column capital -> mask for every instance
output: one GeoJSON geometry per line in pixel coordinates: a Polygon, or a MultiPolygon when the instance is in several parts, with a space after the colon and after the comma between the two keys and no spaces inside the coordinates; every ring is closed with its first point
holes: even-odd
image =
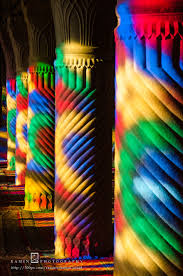
{"type": "Polygon", "coordinates": [[[175,13],[183,12],[183,4],[182,0],[155,0],[151,1],[147,0],[118,0],[117,6],[118,6],[122,4],[127,4],[130,10],[130,13],[133,14],[141,14],[148,13],[146,14],[161,13],[175,13]]]}
{"type": "Polygon", "coordinates": [[[118,26],[116,29],[119,39],[129,39],[137,37],[141,39],[144,38],[148,39],[152,37],[152,36],[165,38],[172,37],[172,38],[178,36],[182,39],[183,35],[183,9],[176,13],[176,9],[173,7],[165,11],[163,11],[155,6],[151,11],[150,7],[150,3],[144,10],[142,6],[137,6],[131,5],[131,2],[124,1],[123,3],[119,3],[117,7],[116,12],[118,19],[118,26]]]}
{"type": "Polygon", "coordinates": [[[47,72],[53,73],[54,71],[54,67],[51,65],[44,63],[36,63],[38,64],[29,67],[29,72],[32,73],[49,73],[47,72]]]}
{"type": "Polygon", "coordinates": [[[103,53],[99,47],[86,46],[82,46],[78,44],[66,44],[61,47],[56,49],[56,54],[57,58],[55,62],[55,67],[60,67],[64,66],[71,67],[79,67],[77,68],[83,67],[88,68],[92,68],[97,64],[100,62],[105,62],[103,61],[110,60],[111,62],[111,55],[109,51],[104,51],[103,53]]]}

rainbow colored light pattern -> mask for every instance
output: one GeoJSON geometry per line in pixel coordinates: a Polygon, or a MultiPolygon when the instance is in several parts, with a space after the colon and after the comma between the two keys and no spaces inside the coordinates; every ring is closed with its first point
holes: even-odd
{"type": "Polygon", "coordinates": [[[28,88],[28,97],[29,101],[28,106],[28,120],[27,124],[28,134],[27,159],[27,168],[25,182],[25,210],[30,210],[34,211],[41,210],[51,210],[52,208],[53,193],[54,187],[54,74],[52,66],[43,63],[39,63],[35,66],[29,67],[28,88]]]}
{"type": "Polygon", "coordinates": [[[27,124],[28,102],[28,72],[24,72],[22,73],[16,77],[16,99],[17,103],[16,116],[16,165],[15,163],[16,171],[16,185],[25,185],[26,164],[27,144],[27,124]]]}
{"type": "Polygon", "coordinates": [[[57,59],[55,63],[56,77],[55,83],[56,85],[56,98],[55,139],[55,206],[54,210],[55,224],[55,233],[56,237],[55,244],[55,253],[58,258],[86,256],[90,256],[91,237],[94,223],[92,219],[93,211],[93,198],[95,193],[94,189],[95,185],[94,174],[94,152],[95,132],[94,128],[95,116],[95,93],[96,89],[92,87],[92,67],[89,60],[85,63],[84,59],[80,58],[80,66],[74,63],[74,56],[72,63],[72,58],[64,56],[64,51],[61,47],[56,49],[57,59]]]}
{"type": "Polygon", "coordinates": [[[13,79],[9,79],[6,81],[7,101],[7,122],[8,142],[8,150],[7,152],[8,170],[15,170],[15,151],[16,123],[16,79],[12,78],[13,79]]]}
{"type": "Polygon", "coordinates": [[[6,126],[7,116],[7,111],[6,96],[6,87],[4,86],[2,86],[2,122],[3,126],[7,127],[6,126]]]}
{"type": "Polygon", "coordinates": [[[115,162],[116,171],[115,206],[116,238],[115,243],[115,276],[128,275],[183,275],[183,196],[182,192],[183,182],[183,100],[182,87],[183,89],[182,62],[183,45],[182,40],[182,30],[183,22],[179,22],[169,16],[139,15],[132,14],[127,2],[118,6],[117,11],[120,17],[120,24],[115,32],[116,38],[116,128],[115,137],[116,141],[115,162]]]}
{"type": "Polygon", "coordinates": [[[6,160],[7,158],[7,130],[6,125],[7,119],[7,115],[6,98],[6,87],[4,86],[2,86],[2,123],[0,129],[0,160],[6,160]]]}

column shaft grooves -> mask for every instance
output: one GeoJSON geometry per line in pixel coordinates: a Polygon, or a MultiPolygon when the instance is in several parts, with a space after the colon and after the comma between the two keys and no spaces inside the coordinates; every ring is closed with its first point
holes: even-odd
{"type": "Polygon", "coordinates": [[[28,86],[29,96],[28,119],[28,142],[27,169],[25,187],[25,209],[39,210],[52,209],[52,199],[54,176],[54,91],[50,89],[51,85],[50,81],[53,73],[53,69],[51,66],[42,64],[35,66],[29,67],[29,77],[28,86]]]}
{"type": "MultiPolygon", "coordinates": [[[[123,20],[116,30],[116,78],[117,82],[116,93],[116,155],[115,159],[116,171],[115,205],[116,219],[116,241],[115,256],[116,260],[115,275],[182,275],[183,268],[182,264],[183,250],[183,199],[182,194],[183,176],[183,144],[182,139],[183,133],[182,129],[183,123],[182,102],[182,74],[179,67],[179,60],[175,58],[175,45],[180,45],[180,41],[177,37],[176,30],[176,24],[172,26],[171,15],[169,19],[171,23],[165,24],[165,17],[158,14],[152,18],[150,14],[143,15],[140,24],[139,17],[135,14],[130,14],[130,10],[127,4],[123,3],[118,8],[119,15],[123,20]]],[[[181,34],[181,28],[177,30],[181,34]]]]}
{"type": "Polygon", "coordinates": [[[6,83],[7,99],[7,122],[8,142],[8,149],[7,153],[8,169],[11,170],[15,170],[15,150],[16,126],[16,79],[8,79],[6,83]]]}

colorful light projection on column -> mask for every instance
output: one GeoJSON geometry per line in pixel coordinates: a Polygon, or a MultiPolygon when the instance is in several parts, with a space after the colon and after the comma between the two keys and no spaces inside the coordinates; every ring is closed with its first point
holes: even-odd
{"type": "Polygon", "coordinates": [[[28,72],[24,72],[22,73],[16,77],[16,99],[17,103],[16,116],[17,116],[16,121],[16,185],[25,185],[26,162],[27,146],[27,124],[28,102],[28,72]]]}
{"type": "Polygon", "coordinates": [[[27,160],[27,167],[25,183],[25,210],[30,210],[34,211],[39,210],[51,210],[52,208],[53,193],[54,187],[54,115],[54,74],[52,66],[40,63],[36,66],[32,66],[29,68],[28,89],[28,125],[28,137],[27,160]]]}
{"type": "Polygon", "coordinates": [[[112,166],[113,170],[115,166],[114,159],[115,161],[115,127],[112,131],[112,166]]]}
{"type": "Polygon", "coordinates": [[[7,115],[6,98],[6,87],[4,86],[2,86],[2,123],[0,129],[0,160],[6,160],[7,158],[7,129],[6,125],[7,121],[7,115]]]}
{"type": "Polygon", "coordinates": [[[182,50],[182,28],[183,22],[179,22],[169,16],[156,16],[144,15],[136,16],[131,13],[127,3],[122,3],[117,9],[121,22],[116,31],[116,130],[115,134],[116,144],[115,160],[116,172],[115,205],[116,238],[115,243],[115,275],[183,275],[183,201],[182,190],[183,184],[183,127],[183,97],[182,93],[183,79],[180,64],[182,64],[181,56],[182,50]]]}
{"type": "Polygon", "coordinates": [[[8,147],[7,156],[8,166],[8,170],[15,170],[15,147],[16,127],[16,79],[9,79],[6,81],[7,101],[7,122],[8,142],[8,147]]]}
{"type": "Polygon", "coordinates": [[[2,118],[3,120],[2,125],[6,127],[7,117],[7,110],[6,95],[6,87],[4,86],[2,86],[2,118]]]}
{"type": "Polygon", "coordinates": [[[57,59],[55,64],[56,74],[56,121],[55,125],[56,129],[55,138],[55,206],[55,224],[56,230],[55,251],[56,257],[73,257],[86,256],[90,255],[90,250],[92,246],[97,248],[97,241],[95,242],[95,238],[91,238],[94,226],[93,208],[95,191],[94,168],[94,152],[95,132],[94,128],[95,116],[95,95],[96,89],[93,88],[91,83],[92,79],[92,69],[94,60],[72,57],[65,59],[62,51],[58,47],[57,52],[57,59]]]}

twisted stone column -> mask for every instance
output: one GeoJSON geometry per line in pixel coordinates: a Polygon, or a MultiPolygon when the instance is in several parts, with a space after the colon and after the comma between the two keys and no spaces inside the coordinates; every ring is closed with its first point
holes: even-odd
{"type": "Polygon", "coordinates": [[[16,111],[16,166],[15,164],[16,172],[16,185],[25,185],[26,164],[27,146],[27,122],[28,100],[28,73],[26,72],[28,67],[28,60],[29,50],[28,43],[27,30],[22,12],[9,18],[8,19],[8,29],[13,49],[15,58],[16,70],[16,104],[17,102],[16,111]]]}
{"type": "Polygon", "coordinates": [[[183,13],[176,13],[175,2],[167,1],[170,5],[166,13],[162,12],[160,3],[145,2],[144,7],[140,1],[129,1],[118,5],[117,12],[121,22],[116,30],[116,80],[117,84],[116,91],[116,158],[115,162],[116,172],[115,207],[116,232],[115,249],[115,276],[130,275],[183,275],[183,198],[182,194],[183,176],[183,129],[183,100],[182,91],[183,87],[182,60],[183,45],[182,40],[183,13]]]}
{"type": "Polygon", "coordinates": [[[2,125],[5,126],[6,126],[7,115],[7,111],[6,96],[6,88],[3,84],[2,89],[2,121],[3,119],[2,125]]]}
{"type": "Polygon", "coordinates": [[[28,88],[29,96],[28,119],[28,142],[27,165],[25,188],[25,209],[36,210],[52,209],[52,196],[54,176],[54,84],[53,86],[54,76],[53,67],[48,65],[40,64],[36,66],[29,67],[29,73],[28,88]]]}
{"type": "Polygon", "coordinates": [[[44,1],[44,6],[41,0],[36,1],[33,0],[29,1],[21,1],[28,32],[29,48],[29,60],[28,93],[28,121],[27,125],[28,135],[27,164],[27,168],[25,180],[25,209],[34,211],[41,210],[52,210],[53,206],[54,174],[54,101],[55,97],[54,88],[54,69],[51,65],[54,55],[54,48],[55,48],[53,27],[49,1],[44,1]],[[36,13],[32,13],[32,10],[36,10],[36,13]]]}
{"type": "Polygon", "coordinates": [[[4,20],[4,22],[1,22],[0,39],[1,46],[3,51],[6,65],[6,79],[7,101],[7,124],[8,140],[7,144],[8,144],[7,156],[8,166],[7,168],[10,170],[15,170],[15,147],[16,125],[16,72],[15,68],[14,55],[9,35],[7,29],[7,24],[4,20]]]}
{"type": "Polygon", "coordinates": [[[56,230],[55,253],[58,258],[68,257],[91,256],[107,256],[112,250],[112,160],[112,100],[113,92],[112,35],[113,26],[112,21],[113,9],[112,0],[105,4],[105,15],[102,7],[103,1],[57,1],[52,0],[52,7],[55,26],[57,45],[56,52],[57,58],[55,62],[56,76],[56,92],[55,149],[55,224],[56,230]],[[100,31],[105,26],[106,33],[100,31]]]}
{"type": "Polygon", "coordinates": [[[0,125],[0,132],[1,130],[0,139],[0,159],[3,160],[7,160],[7,112],[6,93],[6,73],[4,57],[3,52],[1,46],[0,49],[0,57],[1,61],[0,66],[0,79],[1,97],[1,116],[2,114],[0,125]]]}
{"type": "Polygon", "coordinates": [[[15,170],[15,150],[16,130],[16,78],[11,78],[13,79],[8,79],[6,82],[7,103],[7,122],[8,142],[8,148],[7,157],[8,165],[7,169],[10,170],[15,170]]]}
{"type": "Polygon", "coordinates": [[[6,94],[6,86],[3,85],[2,88],[2,101],[1,99],[2,105],[2,122],[0,130],[1,130],[0,145],[0,159],[3,160],[7,160],[7,126],[6,128],[7,120],[7,111],[6,94]]]}
{"type": "Polygon", "coordinates": [[[28,103],[28,73],[26,72],[22,72],[21,74],[16,77],[16,97],[17,101],[16,118],[16,185],[25,185],[25,177],[27,165],[26,166],[27,150],[27,125],[28,103]]]}

